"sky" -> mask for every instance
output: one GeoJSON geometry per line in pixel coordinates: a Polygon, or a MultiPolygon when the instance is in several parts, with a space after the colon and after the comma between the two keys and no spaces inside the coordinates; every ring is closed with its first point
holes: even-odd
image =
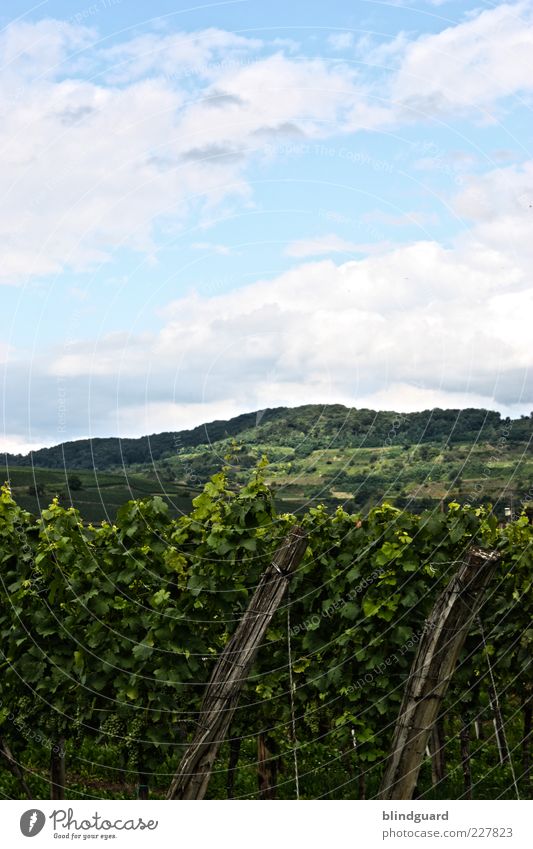
{"type": "Polygon", "coordinates": [[[533,269],[533,3],[341,0],[294,2],[243,0],[196,5],[164,0],[84,0],[4,1],[0,9],[0,355],[2,387],[1,450],[19,453],[71,439],[101,436],[132,436],[186,428],[256,409],[312,403],[404,411],[485,406],[513,417],[533,411],[532,363],[533,269]]]}

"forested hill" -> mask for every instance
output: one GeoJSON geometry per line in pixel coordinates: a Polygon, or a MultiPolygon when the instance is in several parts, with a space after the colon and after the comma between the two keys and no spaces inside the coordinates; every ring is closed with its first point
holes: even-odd
{"type": "Polygon", "coordinates": [[[178,432],[167,432],[139,438],[101,438],[77,440],[38,450],[26,455],[5,455],[7,466],[30,466],[52,469],[111,469],[121,466],[150,463],[171,456],[184,449],[218,442],[230,438],[241,439],[249,445],[291,446],[306,454],[318,449],[352,447],[371,448],[393,443],[397,445],[415,445],[421,443],[457,444],[482,442],[495,444],[502,439],[507,443],[529,442],[533,431],[533,414],[515,420],[503,419],[498,412],[481,409],[447,410],[437,409],[409,414],[348,408],[341,405],[307,405],[294,408],[281,407],[243,414],[226,421],[216,421],[178,432]]]}

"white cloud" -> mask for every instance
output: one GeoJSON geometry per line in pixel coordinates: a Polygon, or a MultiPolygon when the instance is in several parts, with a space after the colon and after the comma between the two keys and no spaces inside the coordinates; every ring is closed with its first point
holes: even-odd
{"type": "MultiPolygon", "coordinates": [[[[117,333],[50,352],[32,365],[16,364],[8,370],[6,396],[6,428],[9,433],[26,433],[30,397],[32,436],[19,439],[58,442],[65,437],[50,430],[50,423],[58,420],[58,379],[65,391],[68,435],[137,434],[184,427],[269,406],[337,402],[352,406],[403,410],[442,407],[486,406],[510,414],[528,413],[533,407],[533,354],[530,341],[533,307],[527,244],[520,255],[499,241],[483,242],[486,226],[494,226],[484,193],[497,192],[505,177],[495,172],[470,196],[460,195],[455,202],[476,218],[471,235],[461,235],[449,248],[427,239],[338,265],[329,259],[301,264],[276,277],[209,298],[192,293],[173,302],[160,312],[161,329],[141,334],[117,333]]],[[[507,215],[514,188],[502,200],[503,215],[507,215]]],[[[523,185],[516,176],[516,192],[523,185]]]]}
{"type": "Polygon", "coordinates": [[[398,215],[396,215],[379,210],[375,210],[364,214],[363,219],[370,222],[375,221],[394,227],[409,227],[416,226],[422,229],[428,226],[439,224],[439,217],[435,212],[430,212],[411,210],[407,210],[398,215]]]}
{"type": "Polygon", "coordinates": [[[105,261],[113,250],[122,245],[148,252],[153,250],[152,227],[158,216],[184,216],[188,198],[199,194],[208,199],[245,190],[233,163],[188,162],[186,167],[180,161],[181,138],[174,117],[182,102],[182,96],[161,82],[138,82],[124,89],[110,89],[75,80],[32,86],[24,97],[11,106],[0,131],[3,155],[0,171],[0,191],[4,200],[0,214],[0,231],[4,252],[0,278],[13,283],[28,275],[54,274],[66,269],[85,270],[105,261]]]}
{"type": "MultiPolygon", "coordinates": [[[[87,346],[74,346],[48,364],[49,373],[74,376],[85,374],[105,379],[157,379],[159,389],[172,379],[176,401],[236,404],[244,409],[262,408],[268,403],[287,403],[295,385],[302,387],[303,397],[336,400],[379,396],[390,387],[422,380],[426,392],[450,393],[450,404],[458,393],[503,408],[532,402],[530,329],[533,317],[533,298],[529,275],[533,256],[529,237],[532,216],[533,162],[498,170],[472,180],[454,200],[455,211],[472,219],[474,225],[447,248],[431,239],[383,250],[376,254],[337,265],[329,259],[302,264],[274,278],[206,299],[194,293],[169,305],[161,315],[164,324],[159,333],[136,337],[117,333],[102,340],[91,358],[87,346]]],[[[289,254],[299,257],[357,248],[333,234],[289,244],[289,254]]]]}
{"type": "MultiPolygon", "coordinates": [[[[491,112],[503,99],[515,96],[526,98],[529,104],[533,86],[533,5],[531,0],[523,0],[517,3],[501,3],[489,9],[478,9],[465,13],[463,21],[445,27],[438,32],[414,37],[412,33],[402,31],[390,38],[364,35],[353,44],[362,68],[366,67],[367,96],[371,93],[383,107],[381,123],[398,126],[410,121],[459,114],[484,122],[495,120],[491,112]]],[[[344,34],[340,33],[338,39],[342,46],[344,34]]]]}
{"type": "Polygon", "coordinates": [[[118,409],[115,413],[109,435],[115,434],[123,438],[130,436],[135,438],[140,434],[151,434],[164,431],[175,431],[193,428],[199,425],[218,419],[227,419],[240,414],[244,411],[231,399],[219,401],[191,404],[183,403],[161,402],[157,403],[148,402],[140,405],[124,406],[118,409]]]}
{"type": "Polygon", "coordinates": [[[3,154],[0,164],[0,236],[4,248],[0,282],[17,282],[31,276],[91,269],[108,259],[121,246],[156,256],[154,225],[161,220],[182,223],[192,208],[206,211],[231,197],[249,196],[251,190],[246,180],[246,168],[256,152],[276,152],[275,140],[296,137],[320,138],[398,123],[406,104],[417,109],[484,107],[503,96],[530,89],[533,84],[531,8],[526,3],[486,10],[456,26],[410,42],[403,33],[389,43],[368,49],[368,57],[382,60],[399,55],[399,70],[388,75],[394,106],[381,97],[374,99],[356,71],[346,64],[283,54],[258,40],[211,28],[195,33],[147,34],[105,49],[99,46],[91,29],[51,20],[9,25],[0,36],[2,120],[0,138],[3,154]],[[80,77],[80,69],[98,71],[91,82],[80,77]]]}
{"type": "Polygon", "coordinates": [[[180,32],[165,35],[161,34],[144,34],[102,51],[108,70],[105,77],[112,82],[128,82],[150,75],[162,76],[167,79],[180,82],[195,76],[214,81],[220,74],[221,68],[231,68],[251,61],[250,56],[260,50],[264,43],[259,39],[243,37],[231,32],[213,28],[209,28],[194,33],[180,32]]]}
{"type": "Polygon", "coordinates": [[[412,41],[406,32],[401,31],[393,37],[378,42],[374,36],[366,34],[357,41],[356,50],[359,58],[369,66],[386,69],[397,68],[403,57],[407,48],[412,41]]]}
{"type": "Polygon", "coordinates": [[[196,242],[191,245],[191,249],[215,253],[215,254],[227,256],[234,254],[235,252],[232,248],[226,245],[209,242],[196,242]]]}
{"type": "Polygon", "coordinates": [[[531,370],[533,363],[529,332],[533,302],[525,275],[505,253],[481,249],[476,241],[445,248],[434,242],[420,242],[379,255],[337,265],[330,260],[303,264],[271,280],[260,281],[236,291],[209,298],[190,295],[168,306],[161,331],[141,337],[114,336],[102,340],[91,359],[86,345],[74,346],[47,366],[51,375],[90,376],[96,396],[99,384],[116,388],[117,404],[139,408],[141,401],[130,394],[141,387],[151,411],[155,396],[166,396],[166,404],[193,404],[200,421],[203,402],[208,409],[261,409],[269,405],[336,401],[357,406],[363,404],[390,408],[396,398],[403,406],[440,405],[484,406],[526,411],[533,401],[531,370]],[[520,321],[513,320],[518,309],[520,321]]]}
{"type": "Polygon", "coordinates": [[[86,27],[50,19],[45,19],[30,23],[21,20],[0,30],[0,54],[2,58],[1,67],[3,94],[16,100],[23,97],[26,88],[44,80],[55,79],[61,73],[65,62],[70,61],[69,57],[77,57],[78,53],[89,47],[94,40],[94,31],[86,27]]]}
{"type": "MultiPolygon", "coordinates": [[[[495,407],[493,394],[482,395],[467,391],[458,392],[446,391],[435,388],[425,388],[408,383],[397,382],[390,385],[386,388],[358,398],[358,405],[363,408],[401,412],[420,412],[437,408],[444,409],[464,409],[469,407],[491,409],[495,407]]],[[[496,404],[503,415],[515,418],[524,413],[524,404],[496,404]]]]}
{"type": "Polygon", "coordinates": [[[28,441],[18,434],[9,434],[0,434],[0,453],[22,454],[23,455],[27,454],[31,451],[36,451],[51,444],[45,441],[28,441]]]}
{"type": "Polygon", "coordinates": [[[357,88],[355,72],[344,65],[331,65],[320,59],[294,59],[277,53],[247,65],[222,70],[214,87],[206,89],[203,97],[186,112],[180,128],[187,138],[196,139],[195,148],[200,151],[210,145],[215,137],[218,145],[234,146],[241,150],[256,149],[271,135],[279,131],[285,137],[295,133],[318,138],[353,129],[357,110],[363,111],[372,109],[366,103],[364,92],[357,88]],[[221,106],[224,110],[222,115],[218,108],[213,108],[212,93],[218,96],[224,95],[221,106]]]}
{"type": "Polygon", "coordinates": [[[502,98],[517,94],[531,92],[533,88],[533,15],[531,2],[526,1],[514,4],[501,4],[468,17],[463,23],[448,27],[437,34],[423,35],[407,44],[400,67],[391,84],[391,97],[400,109],[411,109],[417,117],[428,114],[475,110],[479,114],[489,109],[502,98]]]}
{"type": "Polygon", "coordinates": [[[253,56],[260,42],[212,29],[188,36],[144,36],[103,51],[91,43],[91,31],[49,20],[36,25],[12,24],[0,38],[1,81],[2,85],[0,143],[3,153],[0,165],[0,238],[4,247],[0,281],[15,283],[28,276],[57,274],[67,269],[88,270],[107,260],[115,248],[124,247],[155,255],[154,223],[162,219],[180,223],[192,208],[207,211],[228,198],[245,196],[250,192],[244,171],[251,157],[277,137],[321,137],[353,129],[357,122],[377,120],[377,112],[365,108],[364,93],[357,89],[354,72],[344,66],[332,66],[319,59],[289,58],[278,52],[266,57],[253,56]],[[75,67],[80,64],[108,69],[115,83],[92,82],[79,78],[75,67]]]}
{"type": "MultiPolygon", "coordinates": [[[[27,276],[93,268],[122,246],[157,255],[156,221],[176,229],[193,208],[213,215],[216,204],[251,195],[246,169],[255,153],[276,152],[276,138],[322,138],[403,120],[410,108],[431,112],[491,108],[497,100],[532,88],[530,5],[522,4],[486,10],[440,33],[409,41],[404,34],[368,54],[375,61],[399,64],[388,78],[396,103],[376,105],[357,73],[345,64],[276,53],[264,56],[265,44],[213,29],[189,36],[149,35],[106,50],[93,46],[91,31],[52,22],[10,27],[0,38],[3,57],[0,183],[0,237],[4,249],[0,279],[13,283],[27,276]],[[79,77],[80,66],[103,71],[90,82],[79,77]]],[[[163,310],[160,331],[135,335],[122,332],[43,354],[31,367],[19,359],[8,372],[5,445],[28,446],[34,440],[61,441],[49,423],[57,421],[58,377],[67,385],[69,435],[128,433],[178,428],[276,404],[338,401],[349,405],[407,409],[427,407],[482,405],[516,412],[529,411],[533,402],[530,333],[533,304],[529,282],[532,264],[533,162],[463,178],[463,188],[452,202],[452,210],[466,221],[465,233],[444,247],[429,236],[405,246],[362,245],[331,233],[290,242],[287,255],[301,259],[364,251],[370,255],[338,264],[328,258],[302,264],[276,277],[209,298],[188,294],[163,310]],[[25,433],[31,412],[32,431],[27,437],[12,435],[25,433]]],[[[389,224],[431,224],[434,220],[413,211],[400,216],[380,213],[389,224]]],[[[193,247],[225,254],[230,248],[216,242],[197,242],[193,247]]]]}
{"type": "Polygon", "coordinates": [[[342,51],[347,50],[353,47],[355,43],[355,38],[353,32],[339,32],[330,34],[327,40],[329,45],[336,51],[342,51]]]}
{"type": "Polygon", "coordinates": [[[454,200],[454,208],[458,214],[470,220],[473,224],[469,231],[468,238],[513,257],[513,262],[523,275],[529,277],[533,256],[533,243],[531,239],[531,232],[533,224],[533,160],[521,164],[495,169],[482,175],[467,178],[465,187],[454,200]]]}
{"type": "Polygon", "coordinates": [[[7,361],[8,357],[12,350],[12,346],[8,345],[8,344],[1,340],[0,341],[0,363],[3,363],[7,361]]]}
{"type": "Polygon", "coordinates": [[[327,234],[322,236],[312,237],[291,242],[287,247],[285,251],[286,255],[297,258],[303,258],[334,253],[364,253],[368,252],[369,245],[363,245],[343,239],[335,234],[327,234]]]}

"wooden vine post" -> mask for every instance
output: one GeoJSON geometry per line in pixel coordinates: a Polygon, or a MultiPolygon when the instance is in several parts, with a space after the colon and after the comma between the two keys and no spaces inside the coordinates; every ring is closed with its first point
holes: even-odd
{"type": "Polygon", "coordinates": [[[209,782],[214,762],[219,749],[224,740],[237,706],[240,695],[260,645],[270,623],[286,592],[289,577],[301,562],[307,546],[306,536],[301,528],[295,527],[289,533],[262,575],[248,608],[233,635],[221,654],[214,668],[201,705],[199,726],[194,738],[184,755],[168,791],[167,799],[199,800],[204,798],[209,782]]]}
{"type": "Polygon", "coordinates": [[[32,798],[32,794],[26,782],[23,771],[19,763],[16,761],[6,740],[0,737],[0,757],[5,760],[7,767],[18,781],[23,791],[29,800],[32,798]]]}
{"type": "Polygon", "coordinates": [[[51,752],[50,761],[50,779],[51,799],[63,800],[65,796],[66,779],[65,774],[65,741],[64,737],[60,736],[56,740],[51,752]]]}
{"type": "Polygon", "coordinates": [[[493,717],[493,721],[500,762],[502,765],[509,762],[510,756],[505,736],[504,725],[501,710],[496,691],[492,683],[488,686],[489,701],[493,717]]]}
{"type": "Polygon", "coordinates": [[[444,717],[439,716],[434,724],[431,732],[429,744],[431,760],[432,785],[436,786],[442,782],[446,776],[445,749],[444,717]]]}
{"type": "Polygon", "coordinates": [[[278,760],[273,749],[272,743],[265,733],[259,733],[257,739],[258,788],[259,792],[259,798],[265,800],[271,800],[276,798],[277,777],[278,767],[278,760]]]}
{"type": "Polygon", "coordinates": [[[411,799],[415,788],[426,745],[456,665],[457,660],[474,617],[479,609],[487,586],[494,573],[500,558],[497,552],[474,547],[470,549],[465,560],[454,577],[438,598],[428,619],[407,681],[394,735],[391,753],[387,761],[378,797],[382,799],[411,799]]]}

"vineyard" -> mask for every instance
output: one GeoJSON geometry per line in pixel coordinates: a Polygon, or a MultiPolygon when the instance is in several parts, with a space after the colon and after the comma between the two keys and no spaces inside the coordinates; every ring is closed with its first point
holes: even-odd
{"type": "Polygon", "coordinates": [[[505,507],[524,504],[532,498],[528,488],[533,474],[533,460],[529,449],[533,436],[533,416],[509,419],[489,410],[436,410],[407,414],[350,408],[339,405],[304,405],[293,409],[279,408],[244,414],[228,420],[207,423],[194,429],[130,439],[78,440],[35,451],[27,456],[5,455],[4,474],[19,505],[37,514],[57,495],[60,504],[77,507],[84,521],[111,520],[119,506],[128,500],[161,494],[173,517],[191,510],[192,501],[212,475],[218,472],[223,458],[231,459],[231,475],[236,484],[245,484],[251,470],[264,454],[269,458],[265,481],[275,489],[278,510],[297,513],[320,504],[334,511],[339,505],[350,512],[366,512],[383,501],[416,513],[453,501],[491,504],[494,513],[503,520],[505,507]]]}
{"type": "Polygon", "coordinates": [[[0,625],[2,650],[0,684],[0,790],[5,798],[173,798],[168,789],[203,720],[205,690],[221,654],[236,632],[264,575],[283,543],[296,529],[304,542],[301,559],[290,575],[281,575],[283,590],[249,668],[241,677],[229,727],[216,753],[206,798],[319,799],[375,798],[380,790],[410,672],[437,601],[474,547],[497,555],[497,564],[477,609],[471,597],[472,619],[425,748],[414,794],[417,798],[531,798],[530,756],[533,692],[531,673],[532,627],[533,528],[524,514],[503,526],[488,507],[461,506],[453,501],[443,509],[415,515],[384,503],[361,515],[314,506],[302,514],[278,513],[261,462],[243,486],[231,481],[224,470],[211,477],[188,514],[174,519],[161,497],[126,502],[113,522],[85,525],[77,511],[53,501],[37,519],[18,505],[6,485],[0,497],[0,625]]]}

